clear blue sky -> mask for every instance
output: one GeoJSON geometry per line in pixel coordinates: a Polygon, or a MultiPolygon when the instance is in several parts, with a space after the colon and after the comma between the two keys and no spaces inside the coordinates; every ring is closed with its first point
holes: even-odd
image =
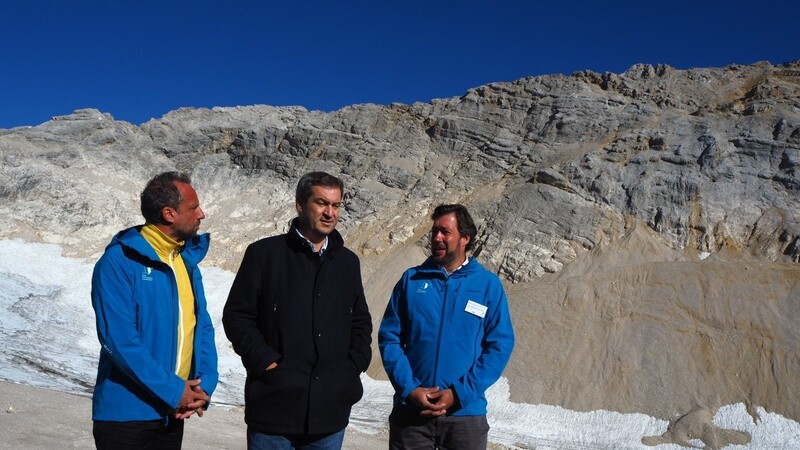
{"type": "Polygon", "coordinates": [[[493,82],[554,73],[568,74],[581,69],[619,73],[636,63],[664,63],[680,69],[760,62],[782,63],[800,59],[800,0],[665,1],[661,0],[612,1],[403,0],[327,1],[282,0],[278,1],[38,1],[6,2],[0,13],[0,128],[38,124],[80,108],[96,108],[137,125],[180,107],[203,107],[266,104],[277,106],[296,105],[329,111],[357,103],[409,103],[462,95],[469,88],[493,82]]]}

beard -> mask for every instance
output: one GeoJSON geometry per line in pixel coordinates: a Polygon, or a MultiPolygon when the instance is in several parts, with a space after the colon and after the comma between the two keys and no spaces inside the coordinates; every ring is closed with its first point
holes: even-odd
{"type": "Polygon", "coordinates": [[[431,254],[432,258],[437,264],[445,266],[452,264],[455,260],[457,256],[455,252],[448,251],[447,247],[444,245],[431,245],[431,254]],[[444,252],[440,254],[437,254],[437,250],[443,250],[444,252]]]}
{"type": "Polygon", "coordinates": [[[199,225],[192,227],[187,227],[175,228],[173,232],[178,241],[186,241],[196,235],[199,230],[199,225]]]}

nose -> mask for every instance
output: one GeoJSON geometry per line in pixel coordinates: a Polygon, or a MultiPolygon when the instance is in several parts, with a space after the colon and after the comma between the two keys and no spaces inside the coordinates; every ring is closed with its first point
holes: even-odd
{"type": "Polygon", "coordinates": [[[203,210],[202,209],[198,207],[197,212],[197,216],[198,220],[202,220],[206,217],[203,210]]]}
{"type": "Polygon", "coordinates": [[[440,231],[436,231],[433,235],[433,239],[435,242],[439,242],[443,240],[443,235],[440,231]]]}

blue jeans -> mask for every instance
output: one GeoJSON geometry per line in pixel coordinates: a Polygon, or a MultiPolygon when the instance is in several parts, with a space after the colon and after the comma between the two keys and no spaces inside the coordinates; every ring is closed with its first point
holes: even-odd
{"type": "Polygon", "coordinates": [[[248,432],[247,438],[248,450],[341,450],[345,432],[345,428],[340,431],[325,435],[271,435],[254,432],[248,432]]]}

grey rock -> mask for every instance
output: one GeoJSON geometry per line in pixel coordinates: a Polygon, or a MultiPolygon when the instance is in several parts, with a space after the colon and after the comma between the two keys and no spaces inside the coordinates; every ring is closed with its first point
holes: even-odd
{"type": "MultiPolygon", "coordinates": [[[[418,240],[418,236],[387,231],[412,227],[437,202],[462,202],[493,215],[485,225],[483,255],[495,270],[517,283],[556,269],[569,260],[568,248],[592,249],[598,236],[619,234],[625,216],[637,217],[665,236],[674,247],[716,252],[728,244],[765,252],[768,259],[799,261],[797,200],[800,120],[796,63],[777,66],[760,64],[712,69],[676,70],[667,66],[635,65],[621,75],[590,72],[529,78],[473,88],[461,97],[407,105],[357,105],[330,113],[264,106],[200,109],[183,108],[136,127],[94,110],[80,110],[36,127],[4,130],[0,136],[3,164],[2,205],[7,237],[34,232],[49,235],[63,216],[73,217],[69,228],[116,226],[134,220],[137,187],[151,174],[169,168],[194,172],[199,183],[231,188],[214,194],[223,201],[220,216],[208,216],[210,228],[222,227],[237,203],[269,216],[286,214],[265,206],[265,199],[242,194],[279,188],[290,199],[294,180],[308,169],[340,173],[352,190],[348,191],[344,229],[374,230],[369,246],[382,252],[418,240]],[[782,224],[755,242],[752,229],[773,208],[784,212],[782,224]],[[119,209],[102,218],[89,218],[106,206],[86,194],[96,190],[114,192],[119,209]],[[43,217],[27,218],[15,211],[27,195],[49,207],[43,217]],[[712,231],[724,223],[728,234],[721,242],[712,231]],[[385,223],[410,203],[418,206],[385,223]],[[563,191],[555,194],[544,185],[563,191]]],[[[75,253],[98,252],[101,245],[82,239],[75,234],[75,253]]],[[[217,255],[215,261],[231,268],[227,255],[217,255]]],[[[257,232],[253,226],[242,225],[249,236],[257,232]]],[[[239,242],[244,239],[235,233],[229,239],[239,242]]]]}

